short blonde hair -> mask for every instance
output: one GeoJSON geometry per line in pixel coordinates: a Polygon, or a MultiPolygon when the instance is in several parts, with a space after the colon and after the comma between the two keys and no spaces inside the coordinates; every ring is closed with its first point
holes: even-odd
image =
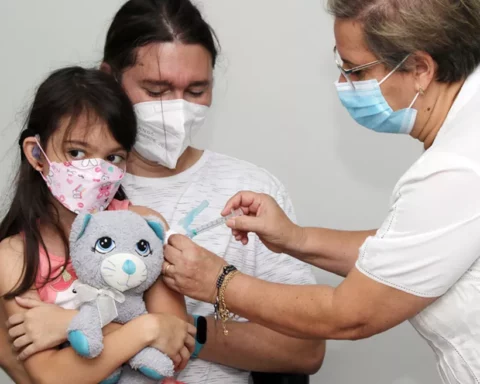
{"type": "Polygon", "coordinates": [[[438,65],[437,80],[441,82],[454,82],[462,80],[472,73],[480,63],[480,0],[328,0],[328,10],[335,18],[356,20],[363,25],[366,43],[370,50],[390,67],[394,67],[408,54],[420,51],[429,53],[438,65]]]}

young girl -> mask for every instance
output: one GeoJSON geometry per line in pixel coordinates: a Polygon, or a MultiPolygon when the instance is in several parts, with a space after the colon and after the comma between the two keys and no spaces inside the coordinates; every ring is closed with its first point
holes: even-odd
{"type": "MultiPolygon", "coordinates": [[[[94,212],[105,209],[131,209],[142,215],[155,213],[143,207],[130,207],[120,186],[125,170],[127,156],[134,144],[136,135],[136,119],[130,101],[113,78],[99,71],[72,67],[59,70],[50,75],[39,88],[20,139],[21,161],[16,181],[15,192],[9,210],[0,226],[0,292],[8,317],[25,311],[14,299],[20,296],[41,300],[67,308],[72,308],[72,285],[77,278],[69,260],[68,239],[71,225],[78,212],[94,212]]],[[[146,314],[122,326],[112,324],[105,328],[104,350],[98,359],[88,360],[80,357],[70,348],[48,350],[35,354],[25,362],[26,370],[34,383],[97,383],[109,377],[120,366],[145,347],[152,346],[168,354],[181,369],[190,355],[185,347],[192,348],[194,329],[178,317],[186,319],[184,299],[165,287],[160,279],[146,296],[147,306],[150,313],[165,312],[177,315],[146,314]]],[[[11,329],[11,336],[15,338],[15,349],[36,349],[25,333],[24,325],[11,329]]],[[[9,348],[3,344],[0,349],[9,348]]]]}

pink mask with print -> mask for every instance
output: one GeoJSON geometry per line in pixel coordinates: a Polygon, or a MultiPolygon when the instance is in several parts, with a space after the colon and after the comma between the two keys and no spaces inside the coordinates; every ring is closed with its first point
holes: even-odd
{"type": "Polygon", "coordinates": [[[62,163],[50,161],[36,138],[38,147],[41,150],[49,164],[49,172],[47,176],[40,172],[53,196],[68,209],[75,213],[94,213],[105,210],[110,204],[118,190],[125,171],[102,159],[91,159],[74,160],[62,163]]]}

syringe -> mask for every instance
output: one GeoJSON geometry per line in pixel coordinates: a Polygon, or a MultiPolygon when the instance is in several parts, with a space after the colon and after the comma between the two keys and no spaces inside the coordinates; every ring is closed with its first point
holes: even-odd
{"type": "Polygon", "coordinates": [[[187,236],[191,238],[192,238],[202,233],[219,226],[225,224],[229,219],[243,215],[243,213],[242,209],[236,209],[238,210],[233,210],[232,213],[224,217],[219,218],[202,225],[194,229],[188,229],[188,231],[187,236]]]}

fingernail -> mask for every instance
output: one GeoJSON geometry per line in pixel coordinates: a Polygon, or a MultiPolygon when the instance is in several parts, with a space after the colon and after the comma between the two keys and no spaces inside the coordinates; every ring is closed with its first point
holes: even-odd
{"type": "Polygon", "coordinates": [[[226,225],[230,228],[234,229],[235,227],[235,220],[236,219],[232,218],[228,220],[227,219],[226,225]]]}

